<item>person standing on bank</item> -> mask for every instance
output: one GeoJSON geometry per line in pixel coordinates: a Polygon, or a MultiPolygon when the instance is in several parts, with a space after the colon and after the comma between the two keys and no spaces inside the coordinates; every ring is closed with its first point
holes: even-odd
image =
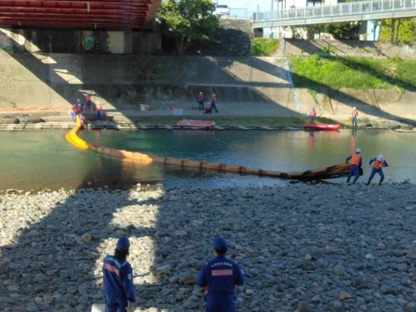
{"type": "Polygon", "coordinates": [[[215,94],[213,94],[211,98],[211,103],[210,108],[211,106],[211,111],[214,110],[215,110],[216,113],[218,113],[217,106],[216,108],[217,100],[217,99],[215,94]]]}
{"type": "Polygon", "coordinates": [[[316,111],[315,107],[313,107],[310,112],[309,115],[309,119],[310,123],[314,123],[315,121],[316,115],[316,111]]]}
{"type": "Polygon", "coordinates": [[[197,102],[199,106],[199,110],[203,110],[205,109],[204,106],[204,96],[202,92],[199,92],[198,99],[197,97],[197,102]]]}
{"type": "Polygon", "coordinates": [[[87,93],[85,96],[86,101],[85,110],[86,110],[90,111],[91,109],[91,93],[87,93]]]}
{"type": "Polygon", "coordinates": [[[358,109],[357,111],[356,107],[353,107],[352,114],[352,125],[353,127],[357,127],[358,109]]]}
{"type": "Polygon", "coordinates": [[[101,102],[97,102],[95,106],[96,112],[96,119],[101,121],[102,119],[102,104],[99,103],[101,102]]]}
{"type": "Polygon", "coordinates": [[[205,294],[206,312],[236,312],[235,297],[235,291],[236,285],[243,285],[245,281],[244,273],[240,266],[234,261],[226,257],[225,257],[228,247],[224,237],[216,237],[213,242],[215,257],[205,263],[198,273],[197,280],[198,285],[205,288],[205,294]]]}
{"type": "Polygon", "coordinates": [[[346,182],[349,183],[350,179],[354,176],[353,183],[354,185],[360,176],[360,169],[362,165],[361,149],[360,148],[356,148],[355,153],[352,154],[346,158],[346,163],[350,164],[349,165],[349,174],[346,182]]]}
{"type": "Polygon", "coordinates": [[[133,282],[133,273],[131,265],[126,259],[129,254],[130,243],[127,237],[123,236],[117,240],[116,247],[114,255],[107,255],[104,260],[103,270],[103,288],[105,299],[105,312],[133,312],[133,304],[135,301],[135,290],[133,282]]]}
{"type": "Polygon", "coordinates": [[[375,174],[378,173],[380,176],[379,185],[381,185],[384,179],[384,174],[382,168],[384,167],[388,167],[388,163],[387,162],[382,154],[377,155],[379,156],[373,158],[369,161],[369,165],[373,164],[371,173],[369,177],[368,182],[365,184],[369,185],[375,174]]]}

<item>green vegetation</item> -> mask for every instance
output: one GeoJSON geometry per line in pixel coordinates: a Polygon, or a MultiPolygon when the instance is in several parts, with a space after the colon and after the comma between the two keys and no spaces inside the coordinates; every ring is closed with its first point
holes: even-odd
{"type": "Polygon", "coordinates": [[[314,25],[306,26],[308,33],[310,37],[315,33],[328,33],[333,35],[335,39],[348,40],[357,40],[359,36],[359,29],[362,22],[341,22],[339,23],[315,24],[314,25]]]}
{"type": "Polygon", "coordinates": [[[198,41],[208,40],[218,26],[218,18],[211,13],[215,10],[215,6],[211,0],[163,0],[157,13],[156,20],[161,26],[163,33],[168,37],[174,38],[176,42],[176,49],[180,55],[184,54],[191,41],[199,40],[198,41]]]}
{"type": "Polygon", "coordinates": [[[306,88],[317,91],[323,88],[331,88],[333,89],[346,88],[366,90],[371,89],[386,89],[397,88],[411,90],[416,90],[416,81],[414,78],[416,67],[416,61],[412,60],[406,61],[399,58],[387,59],[388,60],[351,57],[321,57],[317,55],[307,56],[295,56],[288,58],[291,64],[292,76],[295,86],[299,88],[306,88]]]}
{"type": "Polygon", "coordinates": [[[390,19],[382,20],[381,23],[380,41],[389,41],[393,43],[403,44],[407,44],[411,45],[415,42],[416,34],[416,22],[414,18],[405,18],[401,19],[396,19],[394,20],[390,19]]]}
{"type": "Polygon", "coordinates": [[[273,54],[279,47],[280,42],[276,39],[272,38],[255,38],[251,40],[251,55],[256,56],[269,56],[273,54]]]}

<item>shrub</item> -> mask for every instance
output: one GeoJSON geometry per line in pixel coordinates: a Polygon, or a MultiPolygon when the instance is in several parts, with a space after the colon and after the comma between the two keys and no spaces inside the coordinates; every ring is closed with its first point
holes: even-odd
{"type": "Polygon", "coordinates": [[[279,47],[279,40],[272,38],[255,38],[251,40],[251,55],[256,56],[269,56],[273,54],[279,47]]]}

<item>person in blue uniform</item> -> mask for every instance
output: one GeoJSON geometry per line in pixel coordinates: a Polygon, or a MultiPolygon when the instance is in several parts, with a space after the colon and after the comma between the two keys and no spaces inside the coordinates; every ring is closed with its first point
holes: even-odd
{"type": "Polygon", "coordinates": [[[225,256],[228,248],[226,241],[223,237],[216,237],[213,242],[215,257],[205,263],[200,270],[197,277],[197,284],[201,287],[205,287],[205,294],[206,312],[236,312],[235,297],[235,291],[236,285],[243,285],[245,280],[244,273],[240,266],[234,261],[225,256]]]}
{"type": "Polygon", "coordinates": [[[349,165],[349,174],[347,179],[347,183],[349,183],[350,179],[354,176],[353,183],[354,185],[360,176],[360,169],[362,165],[361,149],[360,148],[356,148],[355,153],[352,154],[346,158],[346,163],[350,164],[349,165]]]}
{"type": "Polygon", "coordinates": [[[365,184],[369,185],[371,182],[371,181],[377,172],[380,176],[379,185],[381,185],[384,179],[384,174],[382,168],[384,167],[388,167],[388,163],[387,162],[382,154],[377,155],[379,156],[373,158],[369,161],[369,165],[373,164],[371,173],[369,177],[368,182],[365,184]]]}
{"type": "Polygon", "coordinates": [[[104,260],[103,270],[103,288],[105,299],[105,312],[133,312],[133,304],[135,301],[135,290],[133,282],[133,274],[131,265],[126,259],[129,253],[130,242],[127,237],[123,236],[118,239],[114,255],[107,255],[104,260]]]}

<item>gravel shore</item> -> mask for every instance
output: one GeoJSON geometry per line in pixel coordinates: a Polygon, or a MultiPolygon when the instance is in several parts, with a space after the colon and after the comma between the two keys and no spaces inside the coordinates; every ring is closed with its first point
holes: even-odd
{"type": "Polygon", "coordinates": [[[163,190],[161,186],[147,187],[139,185],[130,191],[88,190],[64,190],[34,194],[11,191],[0,197],[0,299],[2,311],[91,311],[91,304],[104,302],[100,286],[102,260],[105,254],[113,252],[116,239],[123,234],[130,238],[132,245],[129,259],[134,269],[137,301],[135,311],[204,311],[203,293],[195,283],[196,274],[203,262],[212,256],[211,241],[214,236],[223,235],[230,244],[228,255],[240,263],[247,275],[247,284],[237,290],[237,311],[416,311],[416,228],[416,186],[409,183],[376,185],[346,185],[290,183],[281,187],[213,189],[209,190],[187,190],[183,189],[163,190]]]}

